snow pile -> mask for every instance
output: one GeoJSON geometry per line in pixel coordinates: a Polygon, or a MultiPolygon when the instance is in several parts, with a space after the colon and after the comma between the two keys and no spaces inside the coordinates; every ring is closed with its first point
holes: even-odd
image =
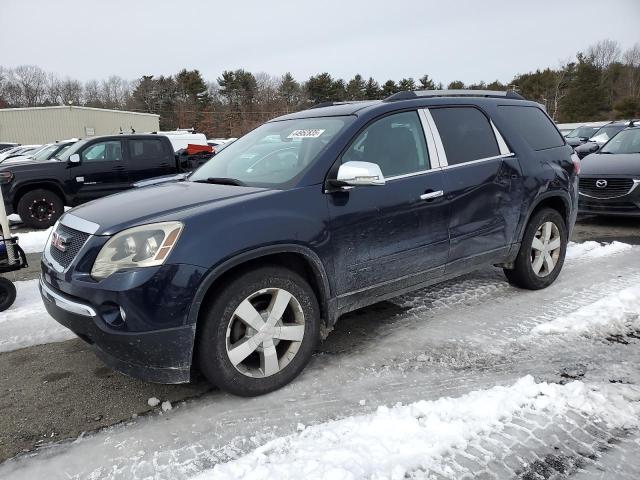
{"type": "Polygon", "coordinates": [[[17,293],[16,301],[12,307],[0,314],[0,352],[6,352],[30,346],[61,341],[74,338],[74,334],[51,318],[44,308],[38,289],[38,280],[15,282],[17,293]]]}
{"type": "Polygon", "coordinates": [[[455,473],[447,465],[447,456],[457,450],[464,450],[471,440],[501,431],[513,418],[528,412],[542,413],[550,417],[576,411],[605,420],[612,428],[633,427],[640,423],[640,390],[626,385],[605,385],[600,390],[577,381],[564,385],[537,383],[528,375],[509,387],[498,386],[488,390],[472,392],[459,398],[443,398],[433,401],[421,401],[407,406],[381,407],[373,414],[353,417],[309,427],[298,433],[271,441],[243,457],[217,466],[196,476],[196,480],[214,479],[225,480],[249,478],[253,480],[270,479],[344,479],[381,478],[402,479],[409,472],[419,469],[425,469],[448,477],[455,473]]]}
{"type": "Polygon", "coordinates": [[[613,241],[612,243],[601,243],[594,241],[585,241],[587,242],[579,243],[569,242],[567,247],[566,258],[568,260],[583,258],[599,258],[623,252],[633,248],[632,245],[617,241],[613,241]]]}
{"type": "Polygon", "coordinates": [[[27,253],[39,253],[43,251],[46,243],[53,227],[46,230],[15,233],[18,238],[18,242],[22,249],[27,253]]]}
{"type": "Polygon", "coordinates": [[[532,329],[532,334],[562,334],[571,333],[592,336],[624,335],[640,330],[640,287],[635,286],[625,289],[605,297],[591,304],[585,306],[565,316],[538,325],[532,329]]]}

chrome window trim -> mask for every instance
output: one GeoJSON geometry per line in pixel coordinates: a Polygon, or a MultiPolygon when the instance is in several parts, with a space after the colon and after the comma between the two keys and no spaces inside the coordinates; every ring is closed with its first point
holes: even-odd
{"type": "Polygon", "coordinates": [[[512,153],[508,147],[502,136],[496,127],[493,121],[490,119],[490,123],[494,133],[496,139],[498,144],[500,154],[502,155],[506,155],[512,153]]]}
{"type": "Polygon", "coordinates": [[[426,109],[418,109],[418,113],[426,141],[429,158],[430,170],[440,168],[441,166],[434,133],[432,130],[427,114],[426,109]]]}
{"type": "Polygon", "coordinates": [[[430,168],[430,169],[399,175],[389,177],[385,177],[386,182],[399,179],[407,178],[415,176],[422,175],[430,173],[441,170],[440,168],[430,168]]]}
{"type": "Polygon", "coordinates": [[[503,154],[495,156],[487,157],[453,165],[448,165],[442,169],[449,169],[461,167],[465,166],[494,160],[498,159],[507,158],[513,157],[514,156],[513,152],[508,154],[503,154]]]}
{"type": "Polygon", "coordinates": [[[97,315],[96,311],[90,306],[69,300],[52,290],[49,286],[47,286],[41,275],[40,280],[40,285],[41,295],[53,303],[58,307],[68,312],[87,317],[96,317],[97,315]]]}
{"type": "Polygon", "coordinates": [[[445,168],[448,164],[446,153],[437,127],[429,109],[430,108],[423,108],[424,116],[426,119],[430,130],[433,136],[434,141],[440,168],[445,168]]]}
{"type": "Polygon", "coordinates": [[[70,213],[66,213],[61,217],[59,221],[61,224],[73,229],[90,235],[94,235],[100,228],[99,224],[89,221],[70,213]]]}

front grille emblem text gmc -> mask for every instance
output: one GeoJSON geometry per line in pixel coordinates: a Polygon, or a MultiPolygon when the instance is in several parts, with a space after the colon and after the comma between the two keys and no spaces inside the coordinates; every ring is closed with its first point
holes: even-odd
{"type": "Polygon", "coordinates": [[[57,249],[62,252],[65,252],[67,248],[68,242],[69,244],[69,239],[61,235],[56,232],[53,232],[52,235],[51,244],[57,249]]]}

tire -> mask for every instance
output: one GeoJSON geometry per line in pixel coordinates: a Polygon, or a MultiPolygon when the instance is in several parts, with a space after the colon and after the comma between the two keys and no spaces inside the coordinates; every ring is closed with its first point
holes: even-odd
{"type": "Polygon", "coordinates": [[[19,200],[17,206],[17,212],[26,226],[37,229],[43,229],[52,226],[60,217],[64,212],[64,202],[59,196],[50,190],[42,189],[38,189],[25,193],[19,200]]]}
{"type": "Polygon", "coordinates": [[[223,390],[239,396],[256,396],[281,388],[297,377],[310,360],[320,336],[320,314],[317,300],[311,287],[300,275],[287,269],[274,266],[264,266],[240,274],[231,280],[220,292],[204,311],[197,339],[197,361],[201,371],[208,380],[223,390]],[[285,305],[284,309],[275,308],[285,313],[274,317],[277,321],[274,329],[269,326],[269,314],[272,305],[285,305]],[[247,320],[241,320],[239,313],[247,320]],[[234,350],[241,347],[245,350],[234,350]],[[255,316],[256,310],[260,316],[255,316]]]}
{"type": "Polygon", "coordinates": [[[535,290],[546,288],[556,280],[563,266],[567,247],[567,229],[563,217],[555,209],[545,208],[535,213],[530,219],[525,231],[519,252],[514,263],[514,269],[503,269],[509,282],[518,287],[526,289],[535,290]],[[551,231],[548,243],[544,238],[548,227],[551,231]],[[548,253],[548,258],[554,263],[550,269],[550,265],[544,252],[548,253]],[[555,249],[551,249],[557,244],[556,237],[559,241],[559,246],[555,249]],[[534,240],[537,245],[534,249],[534,240]]]}
{"type": "Polygon", "coordinates": [[[4,311],[12,306],[16,298],[16,289],[14,284],[9,280],[3,277],[0,277],[0,312],[4,311]]]}

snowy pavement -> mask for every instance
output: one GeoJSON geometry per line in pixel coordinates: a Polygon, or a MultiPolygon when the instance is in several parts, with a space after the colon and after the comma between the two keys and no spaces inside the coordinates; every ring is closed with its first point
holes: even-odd
{"type": "MultiPolygon", "coordinates": [[[[351,314],[341,320],[300,378],[277,392],[255,399],[242,399],[214,391],[187,402],[172,402],[172,410],[163,411],[160,402],[151,413],[73,441],[46,446],[0,465],[0,478],[105,478],[109,479],[296,478],[324,473],[326,478],[476,478],[479,471],[487,478],[550,478],[550,473],[595,478],[599,468],[607,467],[619,478],[638,478],[640,449],[637,427],[640,374],[640,350],[635,327],[638,316],[639,247],[601,246],[590,250],[591,254],[571,257],[554,287],[535,292],[518,290],[508,285],[498,270],[487,270],[351,314]],[[578,333],[566,328],[567,323],[584,325],[578,333]],[[620,470],[619,461],[630,458],[634,461],[620,470]]],[[[67,416],[74,416],[74,398],[69,398],[67,416]]],[[[167,400],[162,394],[140,397],[143,404],[152,396],[167,400]]]]}

